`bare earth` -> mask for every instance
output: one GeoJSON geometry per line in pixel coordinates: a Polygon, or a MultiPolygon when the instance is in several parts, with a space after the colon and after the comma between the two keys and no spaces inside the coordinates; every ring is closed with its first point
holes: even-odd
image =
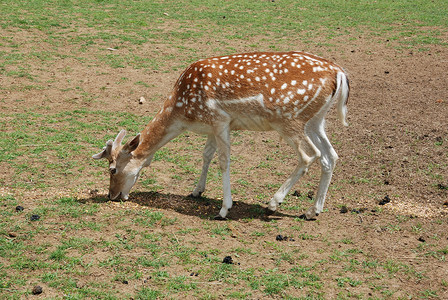
{"type": "MultiPolygon", "coordinates": [[[[7,184],[0,189],[0,194],[12,194],[31,209],[43,200],[60,195],[75,195],[83,202],[101,201],[100,214],[83,218],[87,221],[104,218],[113,225],[113,213],[120,210],[143,211],[148,209],[162,212],[167,218],[177,218],[176,224],[150,229],[165,234],[160,243],[168,242],[168,234],[187,228],[197,229],[197,234],[176,237],[182,245],[194,244],[199,250],[218,249],[234,258],[241,268],[260,267],[273,268],[277,265],[266,240],[274,243],[277,234],[294,238],[294,241],[284,241],[297,256],[291,264],[277,266],[279,274],[295,265],[310,266],[338,251],[361,250],[352,257],[384,262],[391,260],[402,263],[425,275],[421,279],[400,271],[387,279],[387,289],[395,291],[393,298],[418,295],[418,291],[437,290],[439,299],[448,299],[448,265],[440,256],[425,256],[419,238],[425,240],[432,250],[446,249],[448,242],[448,88],[448,48],[432,46],[429,51],[396,50],[390,41],[358,39],[349,42],[339,41],[340,47],[333,50],[296,43],[290,50],[306,50],[329,58],[345,68],[350,76],[351,91],[348,103],[348,127],[342,128],[333,109],[328,118],[327,132],[340,158],[336,167],[324,211],[315,221],[301,222],[296,219],[311,203],[300,203],[308,197],[289,196],[286,205],[273,216],[266,217],[258,211],[288,176],[296,164],[292,150],[273,133],[244,133],[234,135],[232,153],[232,180],[235,205],[226,222],[232,233],[224,239],[214,238],[204,227],[204,218],[210,218],[219,211],[222,194],[219,180],[211,180],[203,199],[187,198],[199,176],[202,144],[197,144],[197,136],[188,134],[166,147],[177,152],[191,155],[198,163],[195,173],[174,177],[177,165],[157,160],[141,177],[157,179],[157,192],[144,190],[138,183],[134,188],[129,201],[124,203],[103,201],[101,197],[107,194],[108,180],[106,172],[102,181],[86,188],[85,182],[97,179],[89,175],[92,169],[85,170],[85,174],[53,183],[46,191],[24,191],[7,188],[11,170],[1,170],[0,178],[7,184]],[[249,249],[258,255],[234,254],[237,248],[249,249]],[[386,196],[390,198],[390,203],[378,205],[386,196]],[[296,210],[286,208],[302,204],[302,209],[296,210]],[[341,213],[341,206],[346,206],[349,213],[341,213]],[[272,219],[277,220],[274,227],[268,225],[272,219]],[[319,237],[306,239],[307,235],[319,237]],[[264,195],[262,202],[257,195],[264,195]],[[337,241],[351,241],[345,244],[337,241]]],[[[181,71],[171,70],[176,62],[160,71],[141,71],[128,67],[115,69],[92,62],[69,58],[58,59],[50,70],[31,64],[33,71],[47,86],[39,91],[18,90],[13,92],[0,91],[2,110],[27,112],[29,107],[47,106],[53,112],[85,108],[90,110],[127,111],[139,115],[154,115],[159,108],[181,71]],[[86,101],[77,89],[63,90],[75,86],[94,96],[94,101],[86,101]],[[134,85],[139,81],[149,83],[149,87],[134,85]],[[128,78],[127,83],[117,84],[123,76],[128,78]],[[141,105],[137,102],[142,95],[147,101],[141,105]]],[[[316,191],[320,171],[317,163],[293,190],[303,196],[316,191]]],[[[90,239],[106,239],[125,232],[109,225],[100,232],[87,232],[90,239]]],[[[79,284],[94,280],[107,281],[110,275],[91,267],[89,273],[78,278],[79,284]]],[[[378,290],[347,285],[347,291],[375,297],[386,297],[378,290]]],[[[321,280],[339,273],[350,278],[351,273],[335,263],[321,274],[321,280]]],[[[123,293],[132,293],[145,284],[142,279],[125,285],[116,282],[116,289],[123,293]]],[[[225,295],[228,285],[218,283],[211,288],[207,278],[200,279],[216,296],[225,295]]],[[[172,264],[165,269],[171,274],[190,274],[195,269],[187,269],[182,265],[172,264]]],[[[27,78],[3,77],[3,86],[27,85],[27,78]]],[[[336,297],[339,290],[335,288],[335,282],[329,282],[322,289],[328,299],[336,297]]],[[[91,253],[89,259],[100,261],[111,255],[106,249],[104,253],[91,253]]],[[[42,297],[62,296],[57,290],[41,284],[46,292],[42,297]]],[[[53,242],[60,237],[49,233],[42,235],[39,241],[53,242]]],[[[198,41],[204,52],[204,57],[219,55],[198,41]]],[[[34,33],[20,32],[15,38],[26,42],[34,33]]],[[[87,58],[108,50],[92,49],[82,54],[87,58]]],[[[216,157],[210,171],[210,177],[217,177],[216,157]]],[[[365,281],[371,280],[372,273],[366,273],[364,278],[357,271],[358,280],[365,281]]],[[[267,297],[262,292],[253,290],[253,299],[267,297]]],[[[122,219],[120,224],[132,229],[136,224],[122,219]]],[[[149,50],[143,46],[133,51],[142,56],[149,50]]],[[[106,135],[117,134],[121,127],[114,132],[105,132],[99,139],[106,141],[106,135]]],[[[237,43],[238,52],[254,50],[237,43]]],[[[61,220],[46,220],[57,229],[61,220]]],[[[163,44],[159,51],[177,53],[163,44]]],[[[126,46],[113,53],[117,55],[126,53],[126,46]]],[[[129,250],[129,257],[138,257],[139,253],[129,250]]],[[[288,290],[289,294],[300,296],[300,291],[288,290]]],[[[100,149],[90,149],[86,159],[100,149]]],[[[29,287],[40,282],[30,279],[29,287]]],[[[51,47],[42,43],[41,48],[51,47]]]]}

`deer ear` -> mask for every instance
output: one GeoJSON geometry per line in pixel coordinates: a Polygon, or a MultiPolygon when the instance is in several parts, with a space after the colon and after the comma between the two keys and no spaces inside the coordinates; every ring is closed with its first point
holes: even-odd
{"type": "Polygon", "coordinates": [[[123,151],[126,153],[130,153],[136,149],[139,146],[140,142],[140,133],[130,141],[126,143],[123,147],[123,151]]]}
{"type": "Polygon", "coordinates": [[[118,134],[113,142],[113,144],[112,148],[115,149],[119,147],[121,145],[122,141],[124,138],[126,134],[126,130],[121,130],[118,134]]]}
{"type": "Polygon", "coordinates": [[[107,158],[108,160],[111,156],[111,154],[113,142],[112,140],[108,140],[106,143],[106,145],[101,152],[96,154],[92,156],[92,158],[97,160],[103,158],[107,158]]]}

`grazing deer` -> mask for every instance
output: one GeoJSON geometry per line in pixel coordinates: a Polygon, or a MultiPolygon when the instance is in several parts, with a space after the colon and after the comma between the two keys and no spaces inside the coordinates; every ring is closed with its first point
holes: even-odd
{"type": "Polygon", "coordinates": [[[315,204],[304,213],[307,219],[313,218],[322,212],[326,195],[338,156],[327,137],[325,131],[325,117],[333,103],[337,102],[337,107],[340,120],[346,126],[346,104],[349,93],[349,82],[343,69],[334,63],[314,55],[302,52],[258,52],[209,58],[193,63],[181,74],[168,98],[161,109],[145,129],[130,141],[122,146],[122,141],[126,133],[123,129],[113,141],[109,140],[102,152],[93,156],[94,160],[104,158],[109,160],[110,181],[109,198],[113,200],[119,197],[126,200],[143,167],[149,166],[156,151],[186,130],[208,135],[203,155],[203,164],[201,176],[192,196],[199,197],[205,190],[208,169],[214,153],[218,148],[220,167],[222,171],[223,189],[224,194],[222,207],[215,219],[224,219],[232,205],[230,181],[230,130],[277,131],[280,135],[296,152],[298,157],[298,165],[286,181],[273,196],[269,203],[267,212],[274,212],[294,185],[314,161],[319,157],[322,171],[315,204]]]}

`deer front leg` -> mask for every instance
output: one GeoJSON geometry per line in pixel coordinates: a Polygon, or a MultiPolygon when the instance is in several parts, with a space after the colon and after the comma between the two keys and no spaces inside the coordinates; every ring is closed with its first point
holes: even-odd
{"type": "Polygon", "coordinates": [[[208,169],[217,147],[215,138],[213,135],[209,135],[203,152],[203,165],[201,175],[199,181],[192,194],[193,197],[200,197],[201,195],[205,190],[208,169]]]}
{"type": "Polygon", "coordinates": [[[215,218],[217,220],[221,220],[225,219],[229,211],[232,206],[232,202],[230,180],[230,130],[228,123],[215,128],[215,139],[219,154],[219,162],[222,173],[223,189],[223,202],[222,207],[219,213],[215,218]]]}

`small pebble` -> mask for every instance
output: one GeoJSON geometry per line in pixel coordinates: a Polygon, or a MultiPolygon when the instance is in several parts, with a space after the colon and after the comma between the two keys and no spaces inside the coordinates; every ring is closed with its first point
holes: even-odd
{"type": "Polygon", "coordinates": [[[35,295],[41,294],[43,291],[41,286],[35,286],[32,291],[32,294],[35,295]]]}
{"type": "Polygon", "coordinates": [[[16,212],[19,212],[24,210],[24,207],[20,206],[18,206],[15,208],[16,212]]]}
{"type": "Polygon", "coordinates": [[[35,221],[40,219],[40,216],[38,215],[31,215],[30,219],[31,221],[35,221]]]}
{"type": "Polygon", "coordinates": [[[223,263],[228,264],[233,264],[233,260],[231,256],[227,256],[223,259],[223,263]]]}
{"type": "Polygon", "coordinates": [[[448,190],[448,185],[445,185],[440,183],[437,185],[438,189],[443,190],[448,190]]]}
{"type": "Polygon", "coordinates": [[[384,205],[390,202],[391,201],[388,195],[386,195],[379,203],[379,205],[384,205]]]}
{"type": "Polygon", "coordinates": [[[285,241],[290,240],[288,241],[293,241],[295,240],[287,237],[288,236],[277,235],[276,238],[277,241],[285,241]]]}

